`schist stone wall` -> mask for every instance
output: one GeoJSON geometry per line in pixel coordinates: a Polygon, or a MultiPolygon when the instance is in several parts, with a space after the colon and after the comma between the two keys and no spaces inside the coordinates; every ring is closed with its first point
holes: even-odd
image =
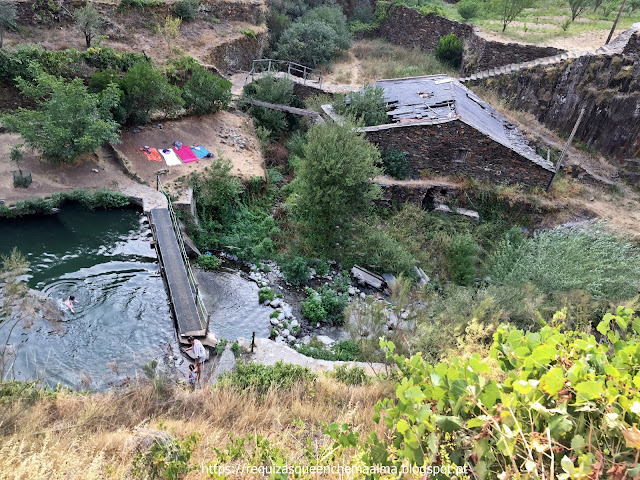
{"type": "Polygon", "coordinates": [[[553,56],[565,52],[556,48],[510,43],[504,43],[486,40],[477,35],[475,26],[447,19],[434,14],[424,15],[414,9],[403,6],[389,7],[386,18],[376,33],[393,43],[407,47],[415,47],[429,51],[434,50],[441,37],[453,33],[464,41],[465,47],[462,69],[464,75],[485,69],[534,60],[538,58],[553,56]]]}
{"type": "Polygon", "coordinates": [[[364,129],[367,138],[381,149],[393,149],[406,152],[412,168],[416,174],[425,169],[437,174],[450,176],[460,174],[481,180],[501,184],[520,185],[534,187],[545,187],[552,176],[552,172],[519,155],[510,149],[496,142],[459,120],[454,120],[436,124],[424,125],[400,125],[369,127],[364,129]]]}

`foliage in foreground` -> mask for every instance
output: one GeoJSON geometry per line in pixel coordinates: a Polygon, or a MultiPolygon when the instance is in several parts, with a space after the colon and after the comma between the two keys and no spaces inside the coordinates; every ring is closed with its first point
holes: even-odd
{"type": "Polygon", "coordinates": [[[436,58],[442,62],[456,68],[461,65],[463,52],[463,45],[462,40],[452,33],[440,38],[438,44],[435,49],[436,58]]]}
{"type": "Polygon", "coordinates": [[[380,342],[399,369],[401,378],[396,387],[394,398],[385,399],[376,406],[375,422],[384,421],[393,434],[390,442],[373,433],[362,440],[346,426],[332,425],[327,431],[336,441],[336,446],[357,447],[363,450],[362,461],[368,465],[378,464],[399,467],[405,462],[421,466],[433,465],[443,450],[452,463],[459,466],[471,465],[477,478],[566,479],[598,478],[605,472],[613,478],[634,477],[639,474],[640,432],[636,426],[640,421],[640,320],[631,309],[619,307],[615,315],[607,313],[597,327],[598,335],[564,329],[565,312],[557,312],[552,323],[533,334],[505,325],[498,327],[491,350],[491,363],[475,355],[465,360],[457,358],[433,366],[425,362],[420,353],[409,358],[394,354],[395,344],[380,342]]]}
{"type": "Polygon", "coordinates": [[[334,105],[339,114],[353,116],[356,120],[360,121],[366,126],[380,125],[390,123],[390,120],[386,113],[386,103],[384,97],[384,89],[379,86],[366,85],[362,90],[349,94],[349,103],[347,104],[344,100],[339,98],[334,105]]]}
{"type": "Polygon", "coordinates": [[[253,390],[260,395],[265,395],[271,389],[280,389],[285,390],[289,389],[296,384],[308,384],[314,382],[317,377],[309,368],[285,363],[280,361],[272,365],[265,365],[257,363],[238,362],[235,369],[228,373],[225,373],[219,380],[220,385],[230,385],[241,391],[253,390]]]}

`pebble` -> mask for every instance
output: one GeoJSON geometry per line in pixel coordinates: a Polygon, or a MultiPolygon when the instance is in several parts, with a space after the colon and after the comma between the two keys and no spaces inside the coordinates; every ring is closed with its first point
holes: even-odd
{"type": "Polygon", "coordinates": [[[270,321],[272,325],[276,326],[278,323],[278,319],[274,318],[271,318],[270,321]]]}
{"type": "Polygon", "coordinates": [[[291,321],[290,325],[292,328],[297,327],[299,326],[299,322],[295,319],[291,321]]]}
{"type": "Polygon", "coordinates": [[[365,299],[366,298],[366,294],[364,292],[360,292],[359,296],[360,296],[361,299],[365,299]]]}
{"type": "Polygon", "coordinates": [[[287,338],[289,343],[292,343],[296,341],[296,338],[294,336],[290,335],[287,338]]]}
{"type": "Polygon", "coordinates": [[[285,320],[285,315],[284,313],[280,313],[277,318],[278,321],[282,321],[285,320]]]}
{"type": "Polygon", "coordinates": [[[290,335],[290,333],[289,329],[285,329],[280,333],[285,337],[290,335]]]}
{"type": "Polygon", "coordinates": [[[273,308],[277,308],[281,306],[281,300],[276,298],[270,302],[270,304],[273,308]]]}
{"type": "Polygon", "coordinates": [[[355,288],[352,286],[351,285],[348,289],[348,293],[351,297],[352,296],[356,294],[355,288]]]}

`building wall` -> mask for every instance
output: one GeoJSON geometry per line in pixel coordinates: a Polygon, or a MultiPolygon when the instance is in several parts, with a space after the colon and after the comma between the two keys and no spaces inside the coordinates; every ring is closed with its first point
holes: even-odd
{"type": "Polygon", "coordinates": [[[407,153],[413,171],[417,176],[423,169],[435,174],[452,176],[462,174],[479,180],[502,184],[517,184],[534,187],[545,187],[553,173],[522,157],[515,152],[490,139],[473,128],[458,120],[432,125],[408,125],[400,127],[381,129],[377,127],[370,127],[365,130],[367,138],[381,149],[396,149],[407,153]]]}

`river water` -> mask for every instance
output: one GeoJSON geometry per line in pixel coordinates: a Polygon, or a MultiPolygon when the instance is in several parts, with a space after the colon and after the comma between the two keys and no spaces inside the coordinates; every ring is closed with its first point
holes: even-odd
{"type": "Polygon", "coordinates": [[[160,362],[179,351],[168,298],[160,272],[155,252],[150,243],[151,233],[146,217],[134,209],[90,211],[67,205],[59,214],[45,217],[29,217],[0,223],[0,254],[6,254],[15,246],[28,257],[30,269],[27,275],[28,286],[54,302],[54,315],[40,315],[31,321],[20,321],[11,329],[15,321],[12,317],[0,319],[0,342],[9,344],[11,369],[6,368],[5,377],[28,380],[38,378],[51,385],[59,383],[76,388],[104,389],[140,374],[140,366],[154,359],[160,362]],[[78,301],[74,315],[61,302],[70,295],[74,295],[78,301]]]}

